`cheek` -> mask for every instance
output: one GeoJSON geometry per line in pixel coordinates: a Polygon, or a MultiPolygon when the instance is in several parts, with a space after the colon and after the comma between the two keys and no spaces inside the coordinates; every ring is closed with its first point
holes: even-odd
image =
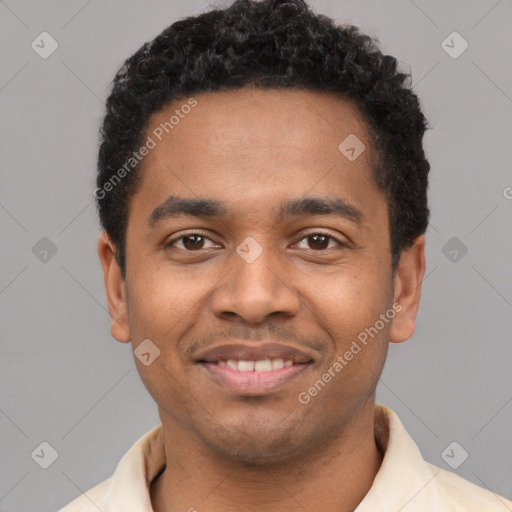
{"type": "Polygon", "coordinates": [[[145,366],[137,360],[138,373],[146,389],[162,411],[165,411],[166,415],[173,417],[175,421],[181,424],[188,424],[192,416],[197,415],[197,409],[204,411],[209,415],[214,416],[214,411],[210,409],[212,405],[205,401],[202,395],[189,386],[184,379],[180,365],[172,362],[173,355],[162,352],[160,356],[149,366],[145,366]]]}
{"type": "Polygon", "coordinates": [[[157,268],[151,269],[148,265],[137,270],[136,277],[131,286],[129,312],[131,327],[138,336],[152,337],[163,342],[167,336],[174,337],[173,332],[179,330],[179,326],[200,306],[207,288],[204,282],[191,281],[177,274],[170,275],[162,270],[157,268]]]}
{"type": "Polygon", "coordinates": [[[307,276],[302,283],[303,297],[319,326],[328,332],[337,345],[337,349],[341,350],[351,337],[357,336],[361,331],[373,324],[378,319],[380,314],[385,312],[390,291],[389,287],[385,287],[382,279],[378,277],[378,272],[370,268],[343,268],[327,275],[317,274],[314,278],[307,276]]]}
{"type": "Polygon", "coordinates": [[[144,340],[149,339],[154,345],[157,356],[148,366],[134,354],[139,375],[149,393],[158,404],[171,411],[180,411],[187,406],[185,398],[189,393],[185,385],[186,380],[184,374],[186,370],[183,365],[183,355],[180,350],[180,338],[185,336],[193,321],[193,313],[200,307],[203,290],[176,276],[165,276],[161,270],[152,269],[147,266],[143,269],[141,265],[130,287],[129,318],[134,350],[144,340]]]}
{"type": "Polygon", "coordinates": [[[186,345],[188,337],[203,317],[212,289],[219,278],[213,272],[207,273],[200,278],[193,278],[178,271],[168,272],[163,268],[140,265],[130,286],[128,314],[134,348],[145,339],[149,339],[159,350],[158,358],[148,367],[136,360],[140,375],[152,395],[158,388],[171,386],[179,390],[185,378],[187,360],[186,345]]]}
{"type": "Polygon", "coordinates": [[[322,393],[318,405],[324,402],[337,405],[367,397],[368,392],[374,389],[386,358],[388,343],[388,335],[391,324],[389,318],[387,323],[379,320],[381,314],[386,313],[390,288],[385,286],[385,280],[378,277],[378,271],[366,267],[362,269],[347,269],[325,279],[315,281],[315,286],[310,286],[308,294],[315,299],[311,301],[310,308],[317,324],[328,336],[331,345],[325,354],[326,356],[320,363],[316,372],[330,382],[326,393],[322,393]]]}

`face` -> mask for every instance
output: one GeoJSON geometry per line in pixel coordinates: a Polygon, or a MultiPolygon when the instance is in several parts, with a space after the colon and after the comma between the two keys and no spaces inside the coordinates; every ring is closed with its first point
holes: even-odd
{"type": "Polygon", "coordinates": [[[396,277],[392,276],[387,206],[371,175],[372,148],[363,119],[352,104],[335,96],[311,92],[246,89],[195,96],[197,103],[160,141],[154,135],[182,104],[173,104],[152,117],[147,133],[157,144],[143,160],[141,185],[130,202],[126,247],[126,280],[122,278],[107,237],[101,237],[99,247],[113,322],[112,333],[120,342],[132,341],[134,349],[149,338],[161,354],[147,366],[135,358],[142,380],[158,405],[164,427],[186,435],[216,453],[250,462],[282,460],[303,454],[324,444],[373,402],[376,384],[384,363],[389,341],[403,341],[412,334],[424,267],[422,239],[403,255],[396,277]],[[338,148],[347,137],[355,135],[366,149],[356,158],[338,148]]]}

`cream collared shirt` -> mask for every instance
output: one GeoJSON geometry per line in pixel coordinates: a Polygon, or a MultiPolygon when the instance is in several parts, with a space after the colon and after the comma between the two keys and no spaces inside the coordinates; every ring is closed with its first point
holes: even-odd
{"type": "MultiPolygon", "coordinates": [[[[396,414],[390,409],[377,404],[375,408],[375,437],[384,454],[383,462],[368,493],[354,512],[512,512],[512,502],[472,483],[451,472],[439,468],[424,461],[417,446],[407,432],[396,414]]],[[[150,483],[166,463],[162,426],[159,425],[146,434],[133,445],[121,460],[113,476],[81,495],[58,512],[144,512],[152,512],[149,490],[150,483]]]]}

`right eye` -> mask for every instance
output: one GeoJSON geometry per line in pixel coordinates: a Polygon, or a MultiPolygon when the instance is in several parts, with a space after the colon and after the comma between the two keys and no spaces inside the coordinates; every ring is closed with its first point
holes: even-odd
{"type": "Polygon", "coordinates": [[[169,241],[166,245],[166,248],[175,247],[187,251],[197,251],[202,249],[209,248],[217,246],[213,241],[206,236],[201,233],[191,233],[186,235],[182,235],[169,241]],[[205,247],[205,244],[208,240],[212,245],[205,247]]]}

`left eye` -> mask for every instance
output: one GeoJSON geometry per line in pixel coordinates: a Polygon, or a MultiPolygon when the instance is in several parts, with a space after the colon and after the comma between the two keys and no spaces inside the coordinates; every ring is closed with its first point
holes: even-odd
{"type": "Polygon", "coordinates": [[[331,248],[330,243],[331,241],[338,245],[342,245],[338,241],[331,236],[327,234],[317,233],[318,234],[309,235],[303,238],[299,243],[299,248],[304,248],[308,249],[319,250],[331,248]],[[308,247],[300,246],[300,244],[304,243],[305,240],[308,247]]]}

